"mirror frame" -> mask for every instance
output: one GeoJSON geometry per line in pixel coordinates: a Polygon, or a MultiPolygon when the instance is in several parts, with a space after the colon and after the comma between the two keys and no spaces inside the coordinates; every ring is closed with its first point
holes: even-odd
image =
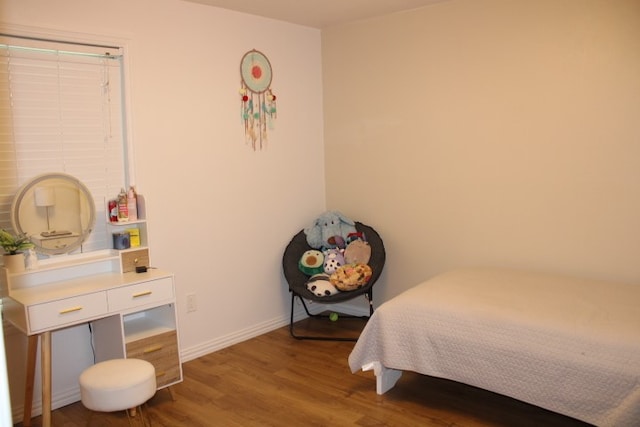
{"type": "MultiPolygon", "coordinates": [[[[44,254],[54,255],[70,253],[80,247],[92,231],[95,223],[95,217],[96,213],[95,204],[91,193],[87,187],[79,180],[73,176],[65,173],[46,173],[35,177],[24,184],[16,193],[11,206],[11,223],[13,228],[16,233],[22,234],[26,232],[20,223],[20,209],[23,208],[22,203],[26,195],[47,180],[63,180],[77,187],[81,196],[84,196],[88,204],[89,216],[89,220],[86,229],[80,230],[79,235],[76,240],[71,243],[60,248],[45,248],[32,238],[36,252],[44,254]]],[[[34,234],[29,234],[30,239],[34,234]]]]}

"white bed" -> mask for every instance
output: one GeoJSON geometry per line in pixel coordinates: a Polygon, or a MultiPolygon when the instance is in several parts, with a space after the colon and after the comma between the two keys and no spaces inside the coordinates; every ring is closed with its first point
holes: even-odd
{"type": "Polygon", "coordinates": [[[351,372],[374,369],[377,379],[377,391],[380,395],[393,387],[403,371],[410,371],[460,382],[502,394],[600,426],[640,426],[640,285],[590,281],[525,272],[495,269],[464,269],[442,274],[410,289],[380,306],[366,325],[349,358],[351,372]]]}

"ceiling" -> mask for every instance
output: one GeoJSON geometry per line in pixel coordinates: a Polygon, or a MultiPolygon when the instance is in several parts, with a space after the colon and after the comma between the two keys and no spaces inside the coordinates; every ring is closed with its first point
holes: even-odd
{"type": "Polygon", "coordinates": [[[270,18],[306,26],[318,28],[324,28],[343,23],[371,18],[422,7],[445,0],[184,0],[270,18]]]}

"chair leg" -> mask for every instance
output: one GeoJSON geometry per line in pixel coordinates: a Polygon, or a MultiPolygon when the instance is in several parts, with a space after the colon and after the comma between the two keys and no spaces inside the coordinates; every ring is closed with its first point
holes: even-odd
{"type": "MultiPolygon", "coordinates": [[[[296,339],[301,340],[339,341],[349,341],[353,342],[357,341],[357,337],[324,336],[306,335],[297,335],[294,331],[294,313],[295,297],[297,296],[301,302],[307,315],[312,318],[319,318],[328,319],[330,315],[318,314],[311,314],[303,298],[295,293],[291,292],[292,295],[291,300],[291,307],[289,331],[291,336],[296,339]]],[[[355,318],[367,321],[373,314],[373,306],[371,290],[368,290],[367,295],[369,302],[369,308],[370,316],[362,316],[342,315],[343,318],[355,318]]]]}

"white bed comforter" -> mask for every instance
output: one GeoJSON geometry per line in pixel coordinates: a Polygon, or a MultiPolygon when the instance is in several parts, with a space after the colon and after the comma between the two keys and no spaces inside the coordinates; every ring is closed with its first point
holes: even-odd
{"type": "Polygon", "coordinates": [[[414,287],[380,306],[369,321],[349,357],[352,373],[376,361],[386,368],[406,370],[457,381],[509,396],[600,426],[640,426],[640,285],[589,281],[498,269],[466,269],[443,274],[414,287]]]}

